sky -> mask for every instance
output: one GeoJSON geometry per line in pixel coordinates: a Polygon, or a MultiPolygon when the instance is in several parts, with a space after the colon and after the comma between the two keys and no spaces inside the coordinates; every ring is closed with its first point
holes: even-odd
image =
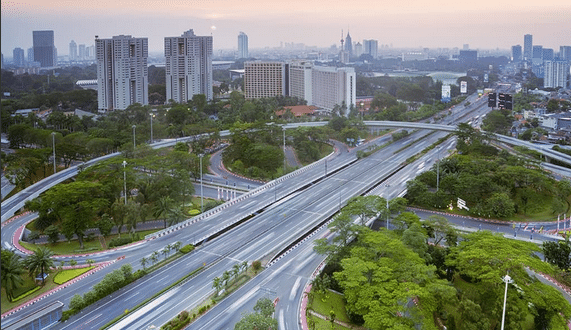
{"type": "Polygon", "coordinates": [[[214,49],[237,49],[237,35],[242,31],[249,35],[249,48],[279,47],[281,43],[303,43],[308,46],[323,47],[340,44],[341,33],[349,31],[354,42],[366,39],[377,39],[380,45],[391,45],[396,48],[454,48],[469,44],[471,49],[509,49],[512,45],[523,44],[523,34],[533,34],[533,43],[558,51],[560,45],[571,45],[571,0],[478,0],[474,1],[456,0],[201,0],[1,0],[1,50],[5,57],[11,58],[13,49],[17,47],[26,49],[32,46],[32,30],[53,30],[59,55],[68,55],[71,39],[78,44],[93,45],[95,34],[104,39],[120,34],[149,38],[149,52],[163,52],[164,37],[180,36],[183,32],[193,28],[196,35],[213,35],[214,49]]]}

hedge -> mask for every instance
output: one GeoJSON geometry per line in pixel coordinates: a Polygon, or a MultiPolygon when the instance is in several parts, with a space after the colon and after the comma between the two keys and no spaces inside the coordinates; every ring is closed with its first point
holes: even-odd
{"type": "Polygon", "coordinates": [[[183,246],[179,251],[184,254],[188,253],[194,250],[195,248],[192,244],[188,244],[184,246],[183,246]]]}

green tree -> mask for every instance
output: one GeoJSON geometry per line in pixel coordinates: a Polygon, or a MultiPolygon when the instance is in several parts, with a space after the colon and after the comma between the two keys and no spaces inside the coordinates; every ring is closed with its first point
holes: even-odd
{"type": "Polygon", "coordinates": [[[46,274],[49,270],[49,269],[54,267],[54,260],[52,259],[53,253],[52,251],[45,247],[40,246],[34,253],[30,255],[24,260],[24,264],[27,269],[28,267],[29,275],[34,277],[39,274],[42,275],[42,286],[45,284],[45,276],[42,274],[46,274]]]}
{"type": "Polygon", "coordinates": [[[97,226],[101,235],[105,237],[109,236],[114,225],[113,221],[107,213],[106,213],[101,216],[101,217],[97,223],[97,226]]]}
{"type": "Polygon", "coordinates": [[[75,294],[71,299],[69,304],[69,308],[72,310],[78,311],[82,309],[85,305],[84,300],[82,296],[78,294],[75,294]]]}
{"type": "Polygon", "coordinates": [[[213,283],[212,287],[216,290],[215,296],[216,295],[217,297],[222,287],[222,281],[220,277],[216,277],[213,279],[213,283]]]}
{"type": "Polygon", "coordinates": [[[59,235],[60,233],[59,228],[55,225],[49,225],[44,231],[44,232],[48,237],[48,242],[52,243],[50,244],[55,244],[59,239],[59,235]]]}
{"type": "Polygon", "coordinates": [[[13,252],[2,249],[1,254],[1,280],[2,286],[5,290],[8,300],[12,301],[14,297],[13,296],[14,290],[23,284],[23,280],[22,275],[25,272],[20,257],[13,252]]]}
{"type": "Polygon", "coordinates": [[[276,319],[272,317],[275,309],[273,303],[270,299],[266,298],[260,298],[256,303],[254,307],[254,313],[249,313],[244,315],[238,323],[234,327],[235,330],[254,330],[258,329],[269,330],[278,330],[278,323],[276,319]]]}
{"type": "Polygon", "coordinates": [[[157,202],[155,206],[154,213],[155,219],[159,219],[160,216],[164,217],[164,226],[166,229],[167,225],[167,218],[171,211],[173,202],[175,202],[168,196],[162,196],[157,202]]]}

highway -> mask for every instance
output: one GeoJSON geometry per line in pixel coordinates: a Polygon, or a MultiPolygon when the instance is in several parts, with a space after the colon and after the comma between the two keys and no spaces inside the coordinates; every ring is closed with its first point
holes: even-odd
{"type": "MultiPolygon", "coordinates": [[[[227,206],[222,210],[184,228],[151,240],[142,245],[123,250],[97,255],[98,260],[109,260],[125,255],[125,259],[114,263],[105,270],[97,273],[63,290],[52,298],[68,303],[73,294],[85,292],[107,272],[127,262],[132,264],[135,269],[140,268],[139,260],[169,243],[180,241],[184,244],[202,242],[223,227],[227,227],[246,217],[258,214],[241,225],[203,244],[199,249],[107,298],[60,326],[67,329],[84,328],[97,328],[121,313],[124,309],[132,307],[185,274],[206,264],[206,269],[192,279],[157,300],[148,311],[143,310],[135,314],[119,326],[125,328],[140,328],[152,325],[159,326],[182,310],[187,309],[200,302],[201,298],[213,292],[211,287],[212,279],[231,268],[233,264],[246,260],[251,261],[277,254],[295,240],[332,215],[350,198],[363,193],[395,173],[405,160],[436,140],[439,134],[431,134],[425,139],[427,132],[419,131],[354,164],[348,165],[355,160],[354,151],[350,153],[343,152],[327,160],[328,176],[324,178],[325,172],[324,162],[319,162],[279,182],[270,182],[239,202],[227,206]],[[396,154],[399,149],[410,143],[415,145],[396,154]]],[[[36,305],[2,320],[2,324],[7,324],[20,315],[26,314],[43,304],[54,300],[47,298],[36,305]]],[[[285,327],[292,322],[288,315],[291,305],[288,311],[282,312],[285,327]]],[[[307,261],[307,268],[298,269],[302,273],[313,266],[313,261],[307,261]]],[[[301,286],[302,281],[295,279],[294,285],[288,287],[301,286]]],[[[279,269],[281,260],[270,269],[279,269]]],[[[398,195],[398,183],[392,186],[398,195]]],[[[288,292],[295,300],[298,294],[288,292]]],[[[381,144],[386,140],[380,139],[376,143],[381,144]]],[[[229,313],[240,308],[225,310],[229,313]]],[[[400,183],[407,181],[403,178],[400,183]]]]}

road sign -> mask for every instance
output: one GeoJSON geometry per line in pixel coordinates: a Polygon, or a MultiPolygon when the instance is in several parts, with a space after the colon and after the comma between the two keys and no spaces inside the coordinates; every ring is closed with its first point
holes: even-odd
{"type": "Polygon", "coordinates": [[[468,210],[470,209],[466,206],[466,202],[463,200],[459,198],[457,200],[457,207],[461,209],[465,209],[468,210]]]}
{"type": "Polygon", "coordinates": [[[495,106],[496,108],[496,93],[489,93],[488,96],[488,107],[494,108],[495,106]]]}

